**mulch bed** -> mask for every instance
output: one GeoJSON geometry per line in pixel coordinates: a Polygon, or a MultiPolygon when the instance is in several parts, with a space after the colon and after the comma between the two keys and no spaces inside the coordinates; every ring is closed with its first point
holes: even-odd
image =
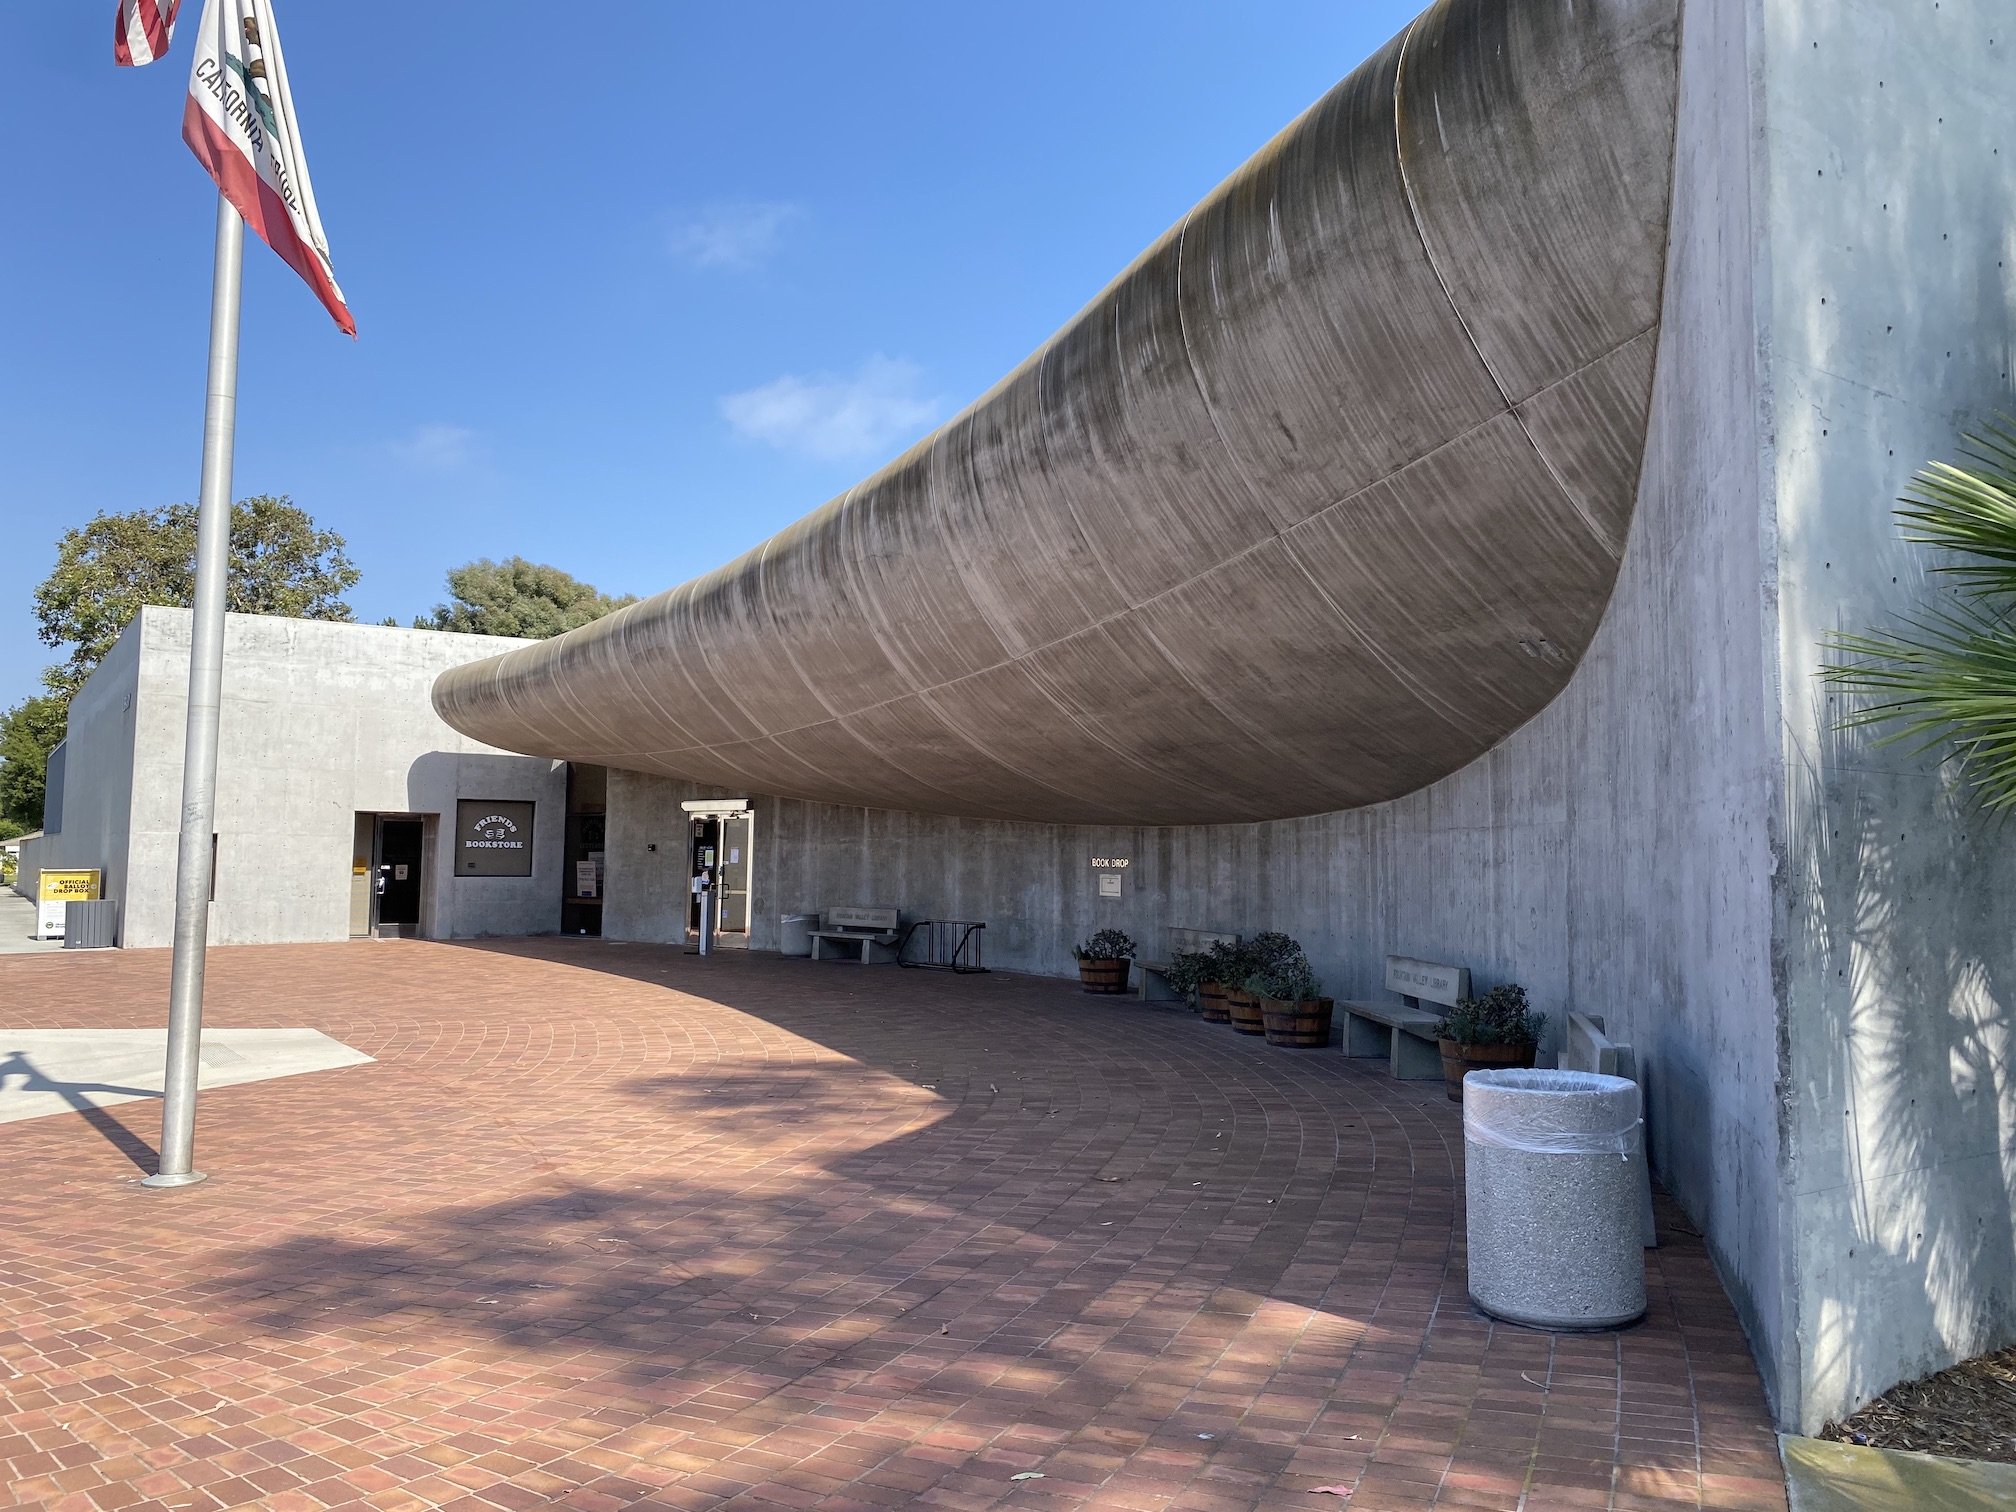
{"type": "Polygon", "coordinates": [[[1823,1439],[1895,1450],[1915,1451],[1951,1457],[2016,1463],[2016,1348],[1976,1358],[1944,1371],[1899,1386],[1842,1421],[1828,1423],[1818,1436],[1823,1439]]]}

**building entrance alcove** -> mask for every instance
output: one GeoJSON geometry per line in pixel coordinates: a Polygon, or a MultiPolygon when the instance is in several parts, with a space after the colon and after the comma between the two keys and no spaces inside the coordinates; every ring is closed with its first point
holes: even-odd
{"type": "Polygon", "coordinates": [[[702,800],[685,803],[691,830],[689,875],[692,880],[687,907],[687,931],[696,938],[700,928],[701,882],[715,899],[715,944],[742,949],[749,945],[751,912],[750,890],[753,867],[753,817],[746,800],[702,800]]]}
{"type": "Polygon", "coordinates": [[[349,934],[353,937],[419,938],[425,935],[433,816],[413,814],[358,813],[355,821],[349,934]]]}

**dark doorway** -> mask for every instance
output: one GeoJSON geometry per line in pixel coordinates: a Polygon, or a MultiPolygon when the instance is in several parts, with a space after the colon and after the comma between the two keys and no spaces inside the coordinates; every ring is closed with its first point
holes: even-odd
{"type": "Polygon", "coordinates": [[[377,821],[374,932],[380,935],[418,936],[421,917],[423,866],[423,821],[418,818],[380,817],[377,821]]]}
{"type": "Polygon", "coordinates": [[[565,857],[560,929],[569,935],[602,935],[606,870],[605,858],[607,771],[600,766],[569,764],[567,778],[568,803],[565,830],[565,857]]]}

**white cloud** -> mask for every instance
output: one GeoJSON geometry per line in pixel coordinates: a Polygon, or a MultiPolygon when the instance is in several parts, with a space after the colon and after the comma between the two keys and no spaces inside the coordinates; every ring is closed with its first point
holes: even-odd
{"type": "Polygon", "coordinates": [[[721,412],[740,436],[823,461],[844,461],[885,456],[914,440],[944,416],[947,406],[943,397],[922,392],[923,370],[915,363],[878,354],[867,359],[853,376],[818,375],[809,379],[790,374],[758,387],[722,398],[721,412]]]}
{"type": "Polygon", "coordinates": [[[675,222],[667,236],[670,250],[698,267],[738,270],[753,267],[774,253],[780,245],[784,228],[803,214],[802,207],[790,202],[746,201],[717,202],[675,222]]]}
{"type": "Polygon", "coordinates": [[[438,422],[420,425],[408,436],[390,444],[389,450],[396,459],[410,467],[431,472],[452,472],[465,468],[476,459],[478,435],[476,431],[462,426],[438,422]]]}

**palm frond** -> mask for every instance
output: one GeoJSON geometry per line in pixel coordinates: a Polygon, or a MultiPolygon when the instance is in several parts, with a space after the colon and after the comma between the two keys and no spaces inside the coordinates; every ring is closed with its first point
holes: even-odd
{"type": "Polygon", "coordinates": [[[1954,554],[1957,560],[1935,563],[1932,570],[1955,576],[1969,592],[2016,594],[2016,433],[1999,425],[1968,436],[1963,453],[1971,467],[1936,461],[1918,473],[1896,511],[1906,538],[1914,543],[1954,554]]]}
{"type": "Polygon", "coordinates": [[[1931,569],[1957,578],[1966,596],[1950,606],[1903,619],[1898,629],[1832,636],[1828,650],[1843,660],[1823,666],[1820,674],[1828,683],[1875,699],[1838,719],[1837,728],[1890,726],[1879,745],[1915,740],[1914,751],[1949,744],[1987,808],[2016,809],[2016,626],[2010,615],[2016,604],[2016,430],[1997,424],[1966,438],[1970,467],[1938,462],[1921,471],[1897,511],[1907,540],[1955,556],[1931,569]]]}

